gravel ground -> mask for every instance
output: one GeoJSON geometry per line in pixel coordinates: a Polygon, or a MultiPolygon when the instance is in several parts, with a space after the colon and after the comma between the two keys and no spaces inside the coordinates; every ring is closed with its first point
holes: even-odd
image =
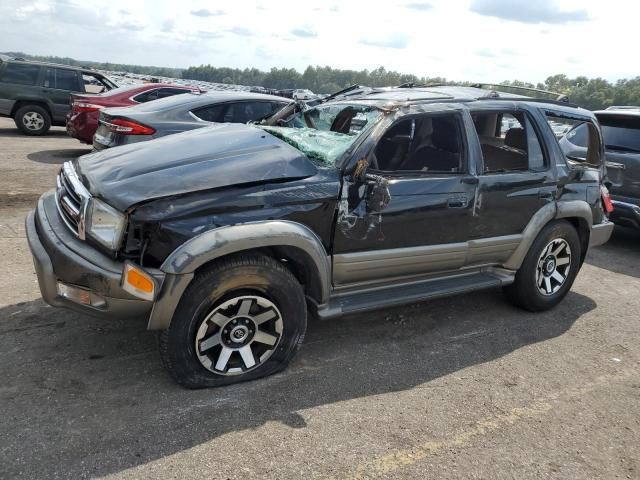
{"type": "Polygon", "coordinates": [[[23,217],[41,193],[52,187],[60,163],[88,150],[59,129],[40,139],[19,135],[10,120],[0,119],[0,266],[0,408],[0,478],[351,478],[390,478],[585,479],[640,478],[640,234],[618,229],[608,244],[591,251],[571,293],[557,309],[541,314],[522,312],[505,303],[498,289],[310,325],[305,345],[287,371],[264,380],[214,390],[186,391],[173,384],[161,367],[153,334],[145,331],[145,321],[104,321],[47,306],[40,300],[30,255],[24,238],[23,217]]]}

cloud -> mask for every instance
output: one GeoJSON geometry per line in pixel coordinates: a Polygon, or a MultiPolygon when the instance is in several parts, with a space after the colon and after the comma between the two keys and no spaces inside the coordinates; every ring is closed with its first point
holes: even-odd
{"type": "Polygon", "coordinates": [[[318,36],[317,34],[311,27],[306,26],[304,27],[293,28],[290,33],[298,37],[305,38],[314,38],[318,36]]]}
{"type": "Polygon", "coordinates": [[[145,29],[145,26],[141,24],[133,22],[127,21],[122,21],[124,22],[119,22],[113,25],[115,28],[132,31],[141,31],[145,29]]]}
{"type": "Polygon", "coordinates": [[[364,45],[378,47],[398,49],[403,49],[407,47],[409,43],[409,38],[406,34],[397,32],[395,33],[390,33],[381,37],[369,37],[361,38],[359,42],[364,45]]]}
{"type": "Polygon", "coordinates": [[[202,8],[204,9],[192,10],[191,9],[190,14],[194,16],[201,17],[212,17],[225,15],[225,12],[223,10],[219,10],[213,11],[206,9],[202,8]]]}
{"type": "Polygon", "coordinates": [[[247,28],[243,27],[236,26],[229,29],[228,31],[236,35],[248,37],[253,36],[253,32],[247,28]]]}
{"type": "Polygon", "coordinates": [[[172,32],[174,27],[174,23],[175,23],[173,19],[167,19],[162,22],[161,27],[161,32],[166,33],[172,32]]]}
{"type": "Polygon", "coordinates": [[[496,56],[494,52],[491,49],[487,48],[482,48],[481,49],[477,49],[474,51],[474,55],[488,58],[495,58],[496,56]]]}
{"type": "Polygon", "coordinates": [[[428,11],[432,9],[434,7],[430,4],[425,2],[417,2],[413,3],[405,4],[405,8],[421,11],[428,11]]]}
{"type": "Polygon", "coordinates": [[[198,37],[205,39],[215,39],[222,38],[224,35],[218,32],[212,32],[199,30],[195,35],[198,37]]]}
{"type": "Polygon", "coordinates": [[[565,24],[571,22],[587,21],[589,18],[588,12],[584,9],[574,10],[561,10],[555,0],[472,0],[470,10],[481,15],[498,18],[505,20],[534,24],[544,23],[551,24],[565,24]]]}

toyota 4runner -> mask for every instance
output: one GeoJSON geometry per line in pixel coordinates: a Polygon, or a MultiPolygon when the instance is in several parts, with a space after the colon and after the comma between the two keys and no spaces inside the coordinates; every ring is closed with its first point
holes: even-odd
{"type": "Polygon", "coordinates": [[[613,224],[607,220],[612,204],[603,183],[604,167],[600,128],[593,114],[563,101],[543,100],[472,87],[411,87],[376,90],[313,107],[291,106],[258,125],[219,125],[83,156],[64,165],[57,178],[57,189],[43,195],[25,223],[42,295],[48,303],[110,318],[147,316],[149,329],[158,330],[162,361],[175,380],[186,387],[218,386],[268,375],[284,369],[303,341],[309,311],[314,318],[326,318],[499,286],[513,303],[532,312],[553,308],[568,293],[590,246],[603,244],[611,235],[613,224]],[[586,124],[589,147],[580,161],[566,158],[548,122],[552,116],[586,124]]]}

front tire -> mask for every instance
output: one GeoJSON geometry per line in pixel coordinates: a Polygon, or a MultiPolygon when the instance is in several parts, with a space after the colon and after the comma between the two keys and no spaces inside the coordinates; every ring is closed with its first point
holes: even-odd
{"type": "Polygon", "coordinates": [[[49,130],[51,126],[51,117],[46,109],[37,105],[26,105],[17,110],[14,117],[14,121],[17,127],[26,135],[37,136],[46,134],[49,130]]]}
{"type": "Polygon", "coordinates": [[[504,289],[507,298],[515,305],[532,312],[544,311],[554,307],[564,298],[570,289],[576,277],[580,267],[581,251],[581,244],[576,229],[568,222],[564,220],[558,220],[550,223],[544,227],[532,245],[515,277],[515,282],[504,289]]]}
{"type": "Polygon", "coordinates": [[[305,297],[301,285],[284,265],[269,257],[261,255],[241,255],[224,260],[197,274],[181,298],[169,328],[158,335],[162,362],[176,382],[188,388],[215,387],[263,377],[284,369],[302,344],[307,322],[305,297]]]}

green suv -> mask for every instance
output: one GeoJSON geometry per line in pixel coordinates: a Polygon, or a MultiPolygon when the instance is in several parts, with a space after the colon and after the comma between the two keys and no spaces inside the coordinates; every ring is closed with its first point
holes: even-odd
{"type": "Polygon", "coordinates": [[[117,88],[116,84],[103,75],[93,71],[70,66],[29,61],[0,55],[0,116],[13,118],[18,128],[27,135],[45,135],[52,125],[65,126],[65,118],[70,108],[70,96],[71,92],[98,93],[117,88]]]}

